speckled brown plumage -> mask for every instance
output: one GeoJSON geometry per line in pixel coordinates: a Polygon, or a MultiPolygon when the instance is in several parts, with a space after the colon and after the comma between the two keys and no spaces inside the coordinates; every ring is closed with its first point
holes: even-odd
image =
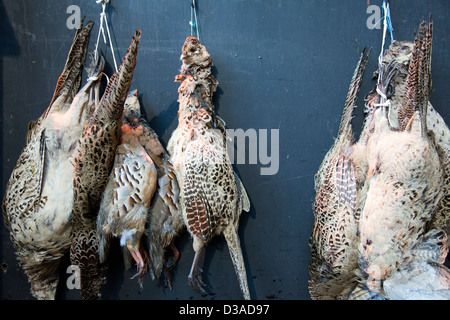
{"type": "MultiPolygon", "coordinates": [[[[176,264],[180,255],[174,243],[176,238],[184,227],[179,209],[179,188],[175,173],[169,155],[161,143],[158,136],[148,123],[141,115],[134,111],[130,110],[130,117],[137,128],[137,136],[140,143],[155,164],[157,175],[157,190],[151,201],[148,221],[145,232],[150,263],[149,267],[153,277],[159,278],[164,270],[166,283],[171,287],[171,276],[170,271],[176,264]]],[[[135,110],[140,108],[139,99],[134,98],[135,110]]],[[[123,117],[128,117],[126,113],[123,117]]]]}
{"type": "Polygon", "coordinates": [[[411,118],[416,111],[420,111],[422,131],[425,135],[427,130],[426,123],[426,116],[428,99],[430,94],[431,86],[431,76],[430,72],[431,54],[431,47],[433,31],[433,25],[431,19],[429,25],[424,21],[420,22],[418,33],[416,37],[409,65],[405,96],[404,104],[399,110],[398,116],[400,129],[403,130],[407,127],[411,118]]]}
{"type": "Polygon", "coordinates": [[[125,104],[122,122],[120,143],[116,150],[114,164],[105,190],[103,194],[97,221],[97,232],[100,238],[100,261],[104,263],[108,252],[110,236],[119,237],[121,246],[129,250],[124,252],[125,265],[129,267],[129,253],[135,261],[139,273],[132,277],[137,277],[141,286],[144,273],[148,267],[148,253],[141,245],[142,237],[144,233],[149,214],[149,208],[157,186],[157,173],[155,165],[140,142],[140,136],[152,134],[139,123],[140,107],[136,91],[129,94],[125,104]]]}
{"type": "MultiPolygon", "coordinates": [[[[9,179],[3,201],[3,215],[5,224],[9,231],[19,263],[27,275],[33,296],[39,299],[54,299],[58,282],[58,267],[61,259],[70,246],[70,215],[72,208],[72,187],[73,167],[70,159],[92,106],[90,99],[90,91],[98,87],[98,80],[90,81],[78,92],[92,21],[87,26],[78,28],[63,71],[59,79],[50,105],[40,118],[30,123],[26,143],[9,179]]],[[[101,67],[92,70],[90,76],[97,77],[101,71],[101,67]]]]}
{"type": "Polygon", "coordinates": [[[73,198],[74,204],[72,214],[73,227],[72,232],[72,243],[70,253],[71,264],[79,267],[81,274],[81,299],[96,299],[100,294],[101,287],[104,282],[104,265],[99,262],[99,241],[97,234],[96,221],[102,194],[106,186],[114,160],[114,154],[119,143],[124,103],[128,93],[135,67],[139,41],[141,32],[137,30],[132,40],[122,64],[119,69],[110,79],[108,85],[83,134],[74,155],[75,172],[73,182],[73,198]]]}
{"type": "Polygon", "coordinates": [[[201,270],[198,265],[203,248],[214,235],[223,234],[226,240],[244,298],[250,299],[245,268],[237,232],[241,210],[248,211],[250,206],[244,187],[234,172],[226,151],[226,134],[224,121],[216,115],[212,101],[212,97],[218,83],[211,73],[212,62],[209,54],[197,38],[188,37],[183,45],[181,59],[183,63],[180,74],[176,77],[176,81],[180,81],[179,96],[178,126],[172,135],[168,148],[181,190],[180,199],[181,209],[184,222],[193,238],[193,245],[196,253],[191,271],[188,278],[189,285],[195,290],[205,293],[201,276],[201,270]]]}
{"type": "MultiPolygon", "coordinates": [[[[366,203],[361,216],[360,229],[361,233],[360,256],[361,277],[369,290],[381,297],[392,299],[450,299],[450,271],[442,265],[448,252],[446,229],[448,211],[446,207],[448,203],[448,169],[445,138],[448,134],[448,128],[428,101],[431,87],[431,57],[432,23],[430,17],[430,23],[421,22],[414,44],[403,43],[396,60],[410,62],[395,65],[390,63],[399,75],[395,81],[394,91],[399,88],[397,97],[390,102],[388,113],[398,114],[398,128],[393,126],[392,116],[387,116],[377,109],[373,136],[368,140],[367,159],[369,164],[367,182],[368,186],[366,203]]],[[[399,44],[392,44],[395,49],[399,44]]]]}
{"type": "Polygon", "coordinates": [[[309,290],[313,299],[333,299],[339,296],[350,281],[355,278],[354,271],[357,265],[357,219],[356,215],[357,197],[357,183],[353,161],[350,156],[351,147],[354,142],[351,124],[352,116],[365,68],[368,60],[369,52],[364,49],[356,68],[349,89],[337,137],[332,147],[325,157],[315,177],[316,197],[314,208],[315,224],[310,240],[311,249],[310,274],[309,290]]]}
{"type": "MultiPolygon", "coordinates": [[[[355,235],[353,243],[357,246],[350,263],[343,266],[354,270],[347,278],[331,281],[326,277],[311,278],[324,290],[311,292],[313,298],[338,299],[450,299],[450,272],[443,264],[448,251],[447,244],[445,209],[446,175],[448,157],[444,149],[448,138],[448,129],[440,116],[428,102],[431,84],[431,74],[430,70],[431,54],[432,23],[421,22],[415,43],[394,41],[385,53],[383,61],[376,74],[378,82],[376,88],[367,97],[366,109],[367,113],[362,133],[357,143],[346,150],[345,155],[353,162],[357,189],[355,219],[350,221],[350,234],[355,235]]],[[[331,253],[334,260],[335,238],[341,238],[339,231],[332,231],[330,239],[321,245],[331,247],[325,251],[324,257],[331,253]]],[[[334,271],[327,265],[321,268],[315,265],[316,270],[326,275],[334,271]]],[[[345,182],[349,179],[339,179],[345,182]]],[[[329,212],[335,212],[330,207],[329,212]]]]}
{"type": "MultiPolygon", "coordinates": [[[[430,229],[437,228],[449,231],[448,226],[450,207],[450,147],[450,131],[444,120],[428,100],[428,105],[426,109],[426,126],[428,133],[433,137],[443,170],[444,178],[443,191],[443,195],[438,209],[428,224],[430,229]]],[[[392,128],[401,128],[404,116],[401,114],[406,112],[401,109],[406,96],[406,92],[408,88],[407,83],[413,80],[407,80],[410,63],[414,46],[414,42],[406,41],[394,41],[384,55],[383,66],[385,67],[389,64],[395,64],[395,73],[391,82],[392,89],[392,94],[390,95],[391,105],[388,111],[388,115],[389,123],[392,128]]],[[[420,25],[424,26],[424,22],[420,25]]],[[[378,72],[374,75],[378,76],[378,72]]],[[[409,89],[410,93],[413,90],[409,89]]]]}

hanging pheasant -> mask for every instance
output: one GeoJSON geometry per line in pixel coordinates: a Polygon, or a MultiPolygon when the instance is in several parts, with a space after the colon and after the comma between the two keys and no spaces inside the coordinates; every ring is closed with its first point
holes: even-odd
{"type": "MultiPolygon", "coordinates": [[[[121,142],[116,150],[114,164],[105,190],[103,194],[97,221],[97,232],[100,238],[100,262],[104,264],[110,236],[119,237],[121,246],[125,246],[135,261],[139,272],[134,277],[139,277],[139,282],[142,287],[142,278],[148,263],[148,254],[141,245],[141,239],[145,231],[150,205],[157,186],[157,172],[153,162],[139,141],[139,135],[149,135],[139,123],[136,115],[140,114],[139,104],[137,98],[137,92],[129,94],[125,104],[121,130],[121,142]]],[[[130,259],[125,259],[127,266],[130,259]]]]}
{"type": "Polygon", "coordinates": [[[73,181],[73,199],[74,203],[72,213],[73,228],[72,233],[72,242],[70,252],[70,258],[72,265],[80,267],[81,279],[81,299],[96,299],[100,294],[101,286],[104,282],[104,265],[99,262],[99,240],[97,236],[96,222],[102,194],[105,188],[113,165],[115,152],[119,143],[124,103],[126,99],[134,71],[141,32],[137,30],[132,40],[122,64],[118,70],[110,79],[107,87],[86,128],[74,153],[74,159],[75,173],[73,181]]]}
{"type": "Polygon", "coordinates": [[[27,274],[33,296],[39,299],[54,299],[59,279],[58,267],[63,256],[70,247],[71,213],[73,203],[72,192],[73,166],[70,160],[87,119],[90,115],[93,105],[92,90],[98,90],[98,78],[103,66],[94,66],[89,75],[91,80],[78,92],[92,21],[86,27],[80,27],[77,31],[64,68],[49,106],[42,116],[35,121],[30,122],[26,144],[9,179],[3,201],[3,210],[4,222],[10,233],[19,264],[27,274]]]}
{"type": "Polygon", "coordinates": [[[311,278],[310,289],[313,299],[447,299],[450,295],[450,272],[443,264],[447,253],[448,195],[448,153],[447,149],[449,132],[443,120],[428,102],[431,85],[430,61],[431,55],[432,23],[421,22],[415,43],[394,41],[389,49],[384,54],[384,59],[377,73],[378,85],[367,97],[367,114],[359,141],[346,149],[335,167],[330,167],[336,179],[326,179],[327,167],[341,142],[339,137],[322,164],[316,179],[320,187],[316,200],[316,212],[325,212],[324,217],[335,216],[336,208],[346,208],[328,201],[333,194],[339,199],[352,199],[353,214],[345,216],[340,224],[331,219],[316,219],[312,240],[311,278]],[[334,181],[334,189],[326,186],[328,181],[334,181]],[[332,263],[318,263],[328,258],[332,263]],[[347,272],[347,277],[342,278],[343,270],[347,272]],[[351,162],[340,161],[347,157],[351,162]],[[343,254],[353,252],[350,256],[343,254]]]}
{"type": "MultiPolygon", "coordinates": [[[[394,72],[390,86],[389,94],[390,104],[388,112],[388,118],[390,126],[398,129],[406,124],[405,117],[401,107],[405,98],[407,87],[408,72],[414,47],[414,43],[409,41],[394,41],[386,52],[383,60],[382,67],[385,68],[390,64],[396,67],[390,67],[394,72]]],[[[448,235],[450,204],[450,131],[443,118],[433,107],[428,100],[426,118],[426,125],[427,129],[433,136],[444,174],[443,196],[440,202],[438,211],[433,215],[432,219],[429,223],[430,228],[436,228],[445,230],[448,235]]],[[[373,96],[372,100],[377,99],[373,96]]],[[[378,72],[374,75],[378,76],[378,72]]]]}
{"type": "Polygon", "coordinates": [[[159,278],[162,272],[165,271],[166,281],[171,288],[171,278],[170,271],[176,264],[180,255],[175,245],[175,239],[184,227],[181,215],[179,209],[179,187],[170,157],[161,143],[158,136],[150,126],[146,120],[140,115],[140,105],[136,93],[127,99],[131,107],[126,112],[127,117],[134,123],[136,136],[139,142],[143,147],[155,165],[157,174],[157,191],[151,202],[150,208],[149,219],[145,233],[147,240],[147,246],[149,250],[149,254],[150,266],[153,278],[159,278]]]}
{"type": "MultiPolygon", "coordinates": [[[[429,104],[428,100],[431,88],[431,59],[432,25],[431,18],[429,24],[422,22],[415,40],[409,63],[402,103],[395,105],[392,100],[386,107],[397,111],[399,128],[392,128],[388,120],[387,111],[383,108],[376,109],[374,116],[374,132],[368,142],[367,152],[368,168],[367,182],[368,186],[366,199],[360,222],[360,257],[361,281],[373,295],[390,299],[435,299],[450,298],[450,271],[442,265],[448,252],[445,228],[446,213],[441,210],[446,191],[444,178],[446,169],[440,157],[439,143],[432,131],[428,131],[427,109],[429,104]],[[436,220],[436,215],[442,217],[436,220]]],[[[388,63],[380,72],[380,77],[386,77],[394,68],[396,73],[401,68],[395,63],[388,63]]],[[[386,99],[387,95],[385,90],[378,90],[382,102],[386,99]]]]}
{"type": "Polygon", "coordinates": [[[224,121],[216,115],[212,101],[212,96],[217,86],[217,82],[211,73],[212,62],[209,54],[197,38],[188,37],[183,45],[181,59],[183,63],[181,69],[181,74],[176,77],[176,81],[180,81],[179,96],[178,126],[170,139],[168,148],[181,190],[180,197],[181,210],[184,221],[193,239],[193,245],[195,253],[194,261],[188,279],[189,284],[194,290],[204,293],[199,261],[205,246],[214,235],[223,234],[226,240],[244,298],[250,299],[245,268],[237,232],[241,210],[249,211],[249,202],[244,187],[234,172],[226,151],[226,134],[224,121]]]}
{"type": "Polygon", "coordinates": [[[357,267],[358,259],[358,240],[357,223],[358,217],[356,216],[357,204],[361,201],[357,193],[362,184],[356,177],[355,168],[357,164],[352,153],[354,142],[351,124],[352,116],[364,72],[368,59],[370,51],[364,50],[354,72],[345,104],[337,137],[333,145],[326,155],[315,177],[316,198],[314,208],[315,221],[313,231],[310,239],[311,253],[309,290],[313,299],[335,299],[341,296],[343,291],[356,279],[354,271],[357,267]]]}

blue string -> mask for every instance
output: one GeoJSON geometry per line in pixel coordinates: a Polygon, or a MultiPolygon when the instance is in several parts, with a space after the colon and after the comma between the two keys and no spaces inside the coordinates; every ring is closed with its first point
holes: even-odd
{"type": "Polygon", "coordinates": [[[383,11],[386,10],[386,19],[385,23],[387,24],[387,28],[390,33],[391,38],[391,42],[395,41],[394,40],[393,33],[393,29],[392,22],[390,14],[390,10],[389,6],[386,2],[386,0],[383,0],[383,11]]]}
{"type": "Polygon", "coordinates": [[[387,10],[385,23],[387,24],[387,29],[390,33],[391,41],[392,43],[394,40],[393,34],[393,30],[392,21],[390,15],[390,10],[387,6],[386,8],[386,1],[384,0],[383,3],[383,17],[380,18],[375,24],[375,26],[379,24],[381,25],[381,23],[384,19],[384,14],[385,10],[387,10]]]}
{"type": "Polygon", "coordinates": [[[198,24],[197,21],[196,7],[195,0],[192,0],[191,5],[191,19],[189,22],[189,23],[191,27],[191,36],[194,36],[194,26],[196,31],[196,36],[199,41],[200,41],[198,24]]]}
{"type": "Polygon", "coordinates": [[[379,24],[380,24],[381,27],[381,21],[385,18],[383,17],[379,19],[374,25],[375,26],[379,24]]]}

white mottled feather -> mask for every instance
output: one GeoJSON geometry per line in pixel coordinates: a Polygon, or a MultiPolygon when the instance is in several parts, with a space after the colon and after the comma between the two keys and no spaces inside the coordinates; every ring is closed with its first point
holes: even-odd
{"type": "Polygon", "coordinates": [[[386,295],[392,300],[450,300],[450,275],[449,270],[438,265],[432,265],[423,261],[418,262],[414,262],[406,268],[392,274],[389,278],[384,281],[383,286],[386,295]]]}

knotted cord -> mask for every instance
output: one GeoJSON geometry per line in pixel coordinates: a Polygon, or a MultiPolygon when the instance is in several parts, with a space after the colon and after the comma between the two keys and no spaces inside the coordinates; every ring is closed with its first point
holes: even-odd
{"type": "MultiPolygon", "coordinates": [[[[380,54],[378,60],[378,69],[381,70],[382,68],[382,64],[384,56],[384,50],[386,38],[387,30],[390,30],[391,44],[394,40],[393,33],[392,20],[391,22],[389,3],[385,0],[383,0],[383,10],[384,14],[383,21],[383,31],[382,44],[380,54]]],[[[383,107],[383,112],[386,116],[386,107],[391,107],[391,101],[387,98],[386,94],[379,89],[382,80],[380,75],[377,81],[377,85],[376,90],[380,97],[380,103],[374,103],[373,106],[378,107],[383,107]]]]}

